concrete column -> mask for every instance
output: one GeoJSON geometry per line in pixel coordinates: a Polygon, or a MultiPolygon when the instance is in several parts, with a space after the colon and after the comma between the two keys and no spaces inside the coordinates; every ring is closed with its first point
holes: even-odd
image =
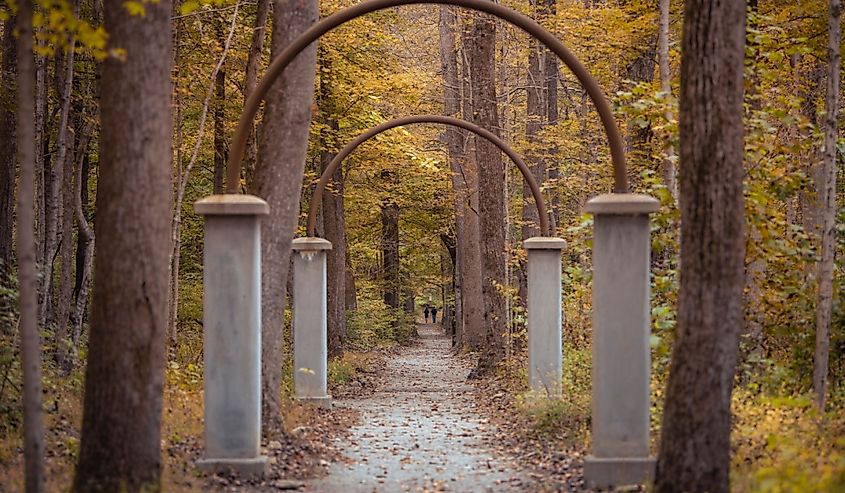
{"type": "Polygon", "coordinates": [[[586,211],[594,215],[593,260],[593,307],[592,454],[585,459],[584,472],[588,487],[596,488],[641,483],[653,477],[655,461],[649,454],[650,366],[650,224],[648,214],[658,210],[659,202],[652,197],[638,194],[606,194],[587,202],[586,211]]]}
{"type": "Polygon", "coordinates": [[[294,239],[292,244],[294,264],[293,308],[294,370],[294,383],[295,397],[300,400],[312,402],[321,407],[331,408],[331,397],[327,392],[327,252],[333,245],[325,239],[309,237],[294,239]]]}
{"type": "Polygon", "coordinates": [[[528,292],[527,298],[528,336],[528,376],[531,389],[536,392],[556,397],[561,396],[562,370],[562,339],[561,284],[561,252],[565,245],[564,239],[550,237],[534,237],[526,240],[523,245],[527,251],[528,292]]]}
{"type": "Polygon", "coordinates": [[[260,475],[267,471],[268,459],[260,454],[261,428],[261,293],[260,217],[269,213],[268,203],[255,196],[230,194],[210,196],[195,203],[195,211],[204,217],[204,290],[203,294],[204,358],[205,457],[197,463],[199,469],[213,473],[230,470],[246,475],[260,475]]]}

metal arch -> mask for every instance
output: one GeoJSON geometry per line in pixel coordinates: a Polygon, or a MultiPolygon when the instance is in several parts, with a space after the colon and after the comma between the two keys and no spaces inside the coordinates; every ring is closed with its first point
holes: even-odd
{"type": "Polygon", "coordinates": [[[410,124],[423,123],[437,123],[460,127],[486,139],[495,145],[514,162],[530,187],[539,216],[541,234],[546,237],[550,236],[547,212],[540,188],[530,170],[521,157],[500,138],[488,130],[469,122],[454,117],[439,115],[419,115],[395,119],[381,124],[361,134],[355,139],[350,142],[336,155],[323,172],[310,200],[307,227],[307,236],[312,237],[316,236],[316,220],[323,193],[331,178],[344,159],[363,143],[381,133],[390,129],[410,124]]]}
{"type": "Polygon", "coordinates": [[[557,55],[576,77],[589,95],[600,117],[609,143],[614,171],[614,193],[624,193],[628,191],[624,145],[610,106],[597,82],[575,56],[552,34],[530,18],[518,12],[488,0],[367,0],[331,15],[313,25],[285,48],[283,52],[273,60],[259,83],[246,102],[232,141],[227,168],[227,193],[238,193],[242,160],[252,122],[261,104],[273,83],[295,57],[312,43],[331,30],[351,20],[371,12],[399,6],[417,4],[433,4],[452,5],[491,14],[520,28],[535,38],[557,55]]]}

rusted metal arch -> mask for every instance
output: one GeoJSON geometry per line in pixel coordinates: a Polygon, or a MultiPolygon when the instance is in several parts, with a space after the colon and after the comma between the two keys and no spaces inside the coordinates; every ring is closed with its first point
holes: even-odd
{"type": "Polygon", "coordinates": [[[624,145],[611,109],[599,85],[575,56],[552,34],[530,18],[518,12],[488,0],[366,0],[358,4],[335,13],[323,19],[312,26],[291,43],[282,53],[273,60],[265,74],[246,102],[232,141],[227,168],[227,193],[237,193],[239,188],[241,163],[252,122],[261,104],[273,83],[295,57],[312,43],[331,30],[351,20],[371,12],[399,6],[417,4],[435,4],[452,5],[491,14],[520,28],[535,38],[557,55],[576,77],[584,88],[595,106],[604,127],[610,148],[614,171],[614,193],[624,193],[628,191],[624,145]]]}
{"type": "Polygon", "coordinates": [[[425,123],[436,123],[460,127],[486,139],[495,145],[515,163],[532,192],[539,216],[541,234],[546,237],[550,236],[547,211],[540,188],[529,168],[520,156],[500,138],[488,130],[467,121],[448,116],[438,115],[419,115],[395,119],[381,124],[366,131],[350,142],[336,155],[323,172],[311,198],[309,208],[307,228],[307,236],[316,237],[316,226],[317,214],[325,188],[333,175],[344,159],[363,143],[381,133],[390,129],[410,124],[425,123]]]}

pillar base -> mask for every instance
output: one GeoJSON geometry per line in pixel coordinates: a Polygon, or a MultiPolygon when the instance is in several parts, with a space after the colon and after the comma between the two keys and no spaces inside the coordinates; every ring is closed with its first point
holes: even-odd
{"type": "Polygon", "coordinates": [[[316,407],[324,409],[332,409],[332,396],[330,395],[320,397],[295,397],[301,403],[314,405],[316,407]]]}
{"type": "Polygon", "coordinates": [[[584,475],[587,488],[605,488],[613,486],[640,484],[651,481],[654,477],[656,460],[652,457],[641,458],[631,457],[610,458],[587,456],[584,461],[584,475]]]}
{"type": "Polygon", "coordinates": [[[261,477],[269,472],[269,459],[265,456],[260,456],[253,458],[241,458],[201,459],[196,462],[197,468],[204,473],[211,474],[234,472],[239,476],[244,477],[261,477]]]}

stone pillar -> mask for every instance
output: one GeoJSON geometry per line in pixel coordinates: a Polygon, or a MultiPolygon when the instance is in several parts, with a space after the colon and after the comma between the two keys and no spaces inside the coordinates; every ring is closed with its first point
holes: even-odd
{"type": "Polygon", "coordinates": [[[652,197],[638,194],[608,194],[591,199],[586,206],[586,211],[594,215],[593,260],[593,307],[592,454],[585,459],[584,472],[588,487],[594,488],[641,483],[653,477],[655,461],[649,454],[650,366],[650,227],[649,214],[658,210],[659,202],[652,197]]]}
{"type": "Polygon", "coordinates": [[[331,408],[331,397],[327,392],[327,253],[333,245],[325,239],[311,237],[294,239],[292,244],[294,264],[293,308],[294,383],[295,397],[300,400],[312,402],[321,407],[331,408]]]}
{"type": "Polygon", "coordinates": [[[565,245],[564,239],[549,237],[534,237],[526,240],[524,246],[527,252],[528,291],[527,296],[528,340],[528,377],[532,391],[556,397],[561,396],[562,372],[562,338],[561,283],[561,252],[565,245]]]}
{"type": "Polygon", "coordinates": [[[269,213],[268,204],[256,196],[228,194],[210,196],[195,203],[195,211],[204,217],[204,290],[203,294],[205,455],[197,464],[200,469],[211,473],[231,470],[246,475],[260,475],[267,471],[268,458],[260,455],[261,427],[261,286],[260,226],[261,216],[269,213]]]}

